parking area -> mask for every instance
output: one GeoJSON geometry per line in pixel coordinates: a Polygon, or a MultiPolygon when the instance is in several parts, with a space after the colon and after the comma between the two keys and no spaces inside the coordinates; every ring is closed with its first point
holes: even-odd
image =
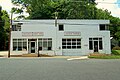
{"type": "Polygon", "coordinates": [[[105,60],[101,59],[96,59],[78,60],[68,60],[65,58],[8,58],[0,58],[0,80],[119,80],[120,78],[120,60],[118,59],[105,60]]]}

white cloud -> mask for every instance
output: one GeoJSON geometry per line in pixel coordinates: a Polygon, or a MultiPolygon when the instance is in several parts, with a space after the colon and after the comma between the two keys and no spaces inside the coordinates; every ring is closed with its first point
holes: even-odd
{"type": "Polygon", "coordinates": [[[114,4],[118,1],[116,0],[96,0],[96,2],[98,2],[98,3],[97,7],[102,9],[106,9],[111,12],[112,15],[116,17],[120,17],[120,9],[118,5],[119,4],[114,4]]]}

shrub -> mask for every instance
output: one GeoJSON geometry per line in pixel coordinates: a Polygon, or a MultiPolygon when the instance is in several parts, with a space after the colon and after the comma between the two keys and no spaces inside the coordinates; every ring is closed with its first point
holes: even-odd
{"type": "Polygon", "coordinates": [[[112,50],[112,53],[110,54],[116,55],[120,55],[120,50],[112,50]]]}
{"type": "Polygon", "coordinates": [[[118,46],[116,46],[111,49],[113,50],[120,50],[120,47],[118,46]]]}

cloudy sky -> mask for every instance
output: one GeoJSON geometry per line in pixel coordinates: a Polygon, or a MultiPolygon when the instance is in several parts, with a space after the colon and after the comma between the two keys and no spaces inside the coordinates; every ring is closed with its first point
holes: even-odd
{"type": "MultiPolygon", "coordinates": [[[[97,7],[99,8],[106,9],[111,12],[112,15],[116,17],[120,17],[120,0],[96,0],[97,4],[98,3],[97,7]]],[[[1,5],[3,10],[7,10],[10,14],[11,7],[13,6],[11,2],[11,0],[0,0],[0,5],[1,5]]]]}

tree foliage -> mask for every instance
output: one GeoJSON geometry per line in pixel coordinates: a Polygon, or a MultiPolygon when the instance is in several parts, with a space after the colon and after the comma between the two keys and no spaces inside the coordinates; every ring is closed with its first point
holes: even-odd
{"type": "Polygon", "coordinates": [[[8,31],[9,27],[9,16],[7,12],[3,10],[3,12],[1,7],[0,6],[0,42],[1,46],[0,44],[0,50],[6,50],[8,39],[8,35],[9,29],[8,31]]]}
{"type": "Polygon", "coordinates": [[[22,6],[19,10],[17,7],[15,13],[18,12],[24,12],[21,10],[26,8],[28,13],[29,13],[30,16],[28,17],[31,19],[54,19],[55,12],[58,12],[58,18],[63,19],[77,19],[75,18],[81,19],[81,18],[83,19],[94,18],[94,14],[95,14],[92,10],[96,9],[95,8],[95,3],[94,1],[96,0],[75,0],[77,1],[73,0],[12,0],[13,4],[17,5],[18,6],[22,6]],[[89,12],[91,13],[88,13],[89,12]]]}

